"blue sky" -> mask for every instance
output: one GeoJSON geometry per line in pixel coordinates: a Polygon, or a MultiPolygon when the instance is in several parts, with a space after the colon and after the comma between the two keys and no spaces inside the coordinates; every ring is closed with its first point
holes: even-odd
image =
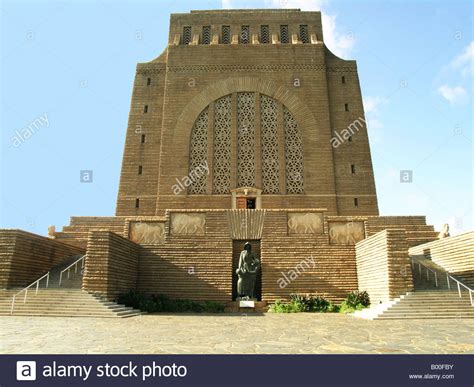
{"type": "Polygon", "coordinates": [[[471,2],[447,1],[314,1],[310,0],[220,1],[89,1],[0,1],[1,23],[1,188],[0,227],[19,228],[45,235],[50,224],[59,228],[68,224],[70,216],[109,216],[114,214],[121,162],[136,63],[149,61],[159,55],[166,45],[170,13],[200,9],[233,8],[297,8],[322,11],[325,40],[329,48],[343,58],[357,60],[368,125],[380,210],[383,215],[427,215],[427,220],[438,228],[445,222],[450,223],[453,234],[472,230],[472,115],[474,46],[472,33],[473,13],[471,2]],[[37,128],[30,138],[15,140],[16,133],[34,123],[37,128]],[[413,183],[400,183],[400,170],[413,170],[413,183]],[[93,170],[93,182],[80,182],[80,170],[93,170]]]}

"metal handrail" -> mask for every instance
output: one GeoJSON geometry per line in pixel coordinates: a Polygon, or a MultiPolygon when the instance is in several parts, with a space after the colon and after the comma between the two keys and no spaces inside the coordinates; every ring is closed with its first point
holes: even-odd
{"type": "Polygon", "coordinates": [[[458,295],[459,293],[459,298],[462,298],[461,290],[461,286],[462,286],[467,289],[469,293],[471,306],[474,306],[473,295],[474,290],[470,288],[466,285],[460,281],[453,277],[448,273],[446,273],[447,279],[448,289],[452,289],[451,288],[449,280],[451,279],[453,280],[457,283],[458,295]]]}
{"type": "Polygon", "coordinates": [[[36,290],[35,295],[37,295],[39,290],[39,284],[42,279],[46,277],[46,288],[48,288],[49,284],[49,278],[50,272],[48,272],[37,280],[32,283],[15,294],[13,296],[12,300],[12,304],[10,314],[12,315],[14,310],[16,297],[17,296],[23,292],[25,292],[25,295],[23,301],[25,305],[26,301],[28,293],[28,289],[36,284],[36,290]]]}
{"type": "Polygon", "coordinates": [[[437,288],[438,286],[437,272],[428,267],[424,264],[420,263],[417,259],[416,261],[416,263],[414,258],[411,259],[412,263],[412,268],[414,271],[415,263],[418,264],[419,274],[421,277],[421,266],[422,266],[426,269],[427,275],[427,280],[429,280],[429,274],[430,270],[433,274],[434,272],[435,284],[437,288]]]}
{"type": "MultiPolygon", "coordinates": [[[[466,285],[452,276],[447,272],[446,271],[448,289],[451,290],[451,288],[450,279],[456,282],[458,291],[459,298],[462,298],[461,287],[461,286],[465,288],[469,293],[470,300],[471,306],[474,306],[474,300],[473,296],[474,290],[470,288],[466,285]]],[[[433,270],[429,268],[425,265],[416,260],[412,257],[412,268],[414,269],[415,262],[417,265],[418,263],[419,271],[420,276],[421,274],[421,266],[423,266],[426,270],[427,268],[427,277],[429,281],[429,271],[433,272],[435,275],[435,279],[436,287],[438,287],[437,277],[437,273],[433,270]]]]}
{"type": "Polygon", "coordinates": [[[67,276],[68,280],[70,276],[70,271],[73,266],[75,267],[75,273],[77,273],[77,267],[78,263],[82,261],[81,268],[82,270],[84,267],[85,263],[85,259],[86,255],[84,255],[67,267],[60,272],[59,285],[60,286],[61,286],[63,273],[67,271],[67,276]]]}

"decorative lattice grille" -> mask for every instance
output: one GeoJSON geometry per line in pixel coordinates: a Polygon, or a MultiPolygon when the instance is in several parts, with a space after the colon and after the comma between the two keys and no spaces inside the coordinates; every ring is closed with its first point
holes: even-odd
{"type": "Polygon", "coordinates": [[[309,43],[308,25],[300,25],[300,39],[302,43],[309,43]]]}
{"type": "Polygon", "coordinates": [[[269,43],[270,41],[270,35],[269,26],[267,25],[262,25],[260,31],[260,39],[261,43],[269,43]]]}
{"type": "Polygon", "coordinates": [[[278,131],[277,108],[277,102],[273,99],[264,95],[260,95],[261,107],[261,127],[262,149],[262,184],[263,193],[272,194],[279,194],[279,169],[278,146],[278,131]]]}
{"type": "Polygon", "coordinates": [[[286,189],[288,194],[296,194],[303,193],[304,189],[303,182],[303,158],[302,141],[299,132],[297,123],[292,114],[284,107],[283,111],[284,113],[285,138],[286,168],[286,189]]]}
{"type": "Polygon", "coordinates": [[[230,44],[231,40],[231,36],[230,38],[231,33],[230,26],[222,26],[222,41],[221,39],[222,44],[230,44]]]}
{"type": "Polygon", "coordinates": [[[250,40],[250,30],[248,25],[243,25],[245,26],[241,26],[240,43],[244,44],[248,44],[250,40]]]}
{"type": "Polygon", "coordinates": [[[204,167],[207,166],[208,124],[209,117],[208,112],[209,108],[206,108],[199,116],[194,124],[191,137],[190,156],[190,168],[189,177],[194,181],[189,187],[188,192],[192,194],[205,194],[207,190],[207,174],[204,167]]]}
{"type": "Polygon", "coordinates": [[[238,175],[238,186],[242,187],[246,186],[253,187],[255,186],[255,105],[255,93],[243,92],[244,93],[238,93],[237,125],[238,139],[238,163],[237,167],[238,175]]]}
{"type": "MultiPolygon", "coordinates": [[[[304,194],[303,167],[303,149],[302,140],[296,120],[286,107],[282,105],[272,98],[264,95],[251,92],[236,93],[237,99],[237,187],[256,187],[256,154],[255,150],[256,120],[260,120],[261,134],[261,153],[262,189],[265,194],[280,194],[280,181],[285,178],[280,167],[279,151],[284,145],[285,151],[286,175],[286,194],[304,194]],[[256,116],[256,98],[260,98],[260,117],[256,116]],[[284,130],[284,144],[279,143],[279,130],[284,130]],[[283,129],[279,123],[278,116],[283,108],[283,129]]],[[[207,172],[207,168],[208,152],[212,152],[213,166],[213,194],[230,194],[231,184],[232,161],[233,137],[232,117],[233,95],[227,95],[214,102],[214,132],[213,147],[208,150],[209,106],[201,113],[194,124],[191,136],[190,155],[190,177],[193,181],[188,190],[190,194],[207,194],[207,172]]]]}
{"type": "Polygon", "coordinates": [[[280,28],[280,42],[283,43],[289,43],[289,36],[288,25],[281,25],[280,28]]]}
{"type": "Polygon", "coordinates": [[[232,142],[231,135],[232,131],[231,127],[232,119],[232,96],[229,95],[219,99],[215,103],[214,137],[214,158],[213,181],[213,191],[217,194],[225,194],[230,192],[231,176],[231,150],[232,142]]]}
{"type": "Polygon", "coordinates": [[[211,40],[211,27],[209,26],[203,26],[202,29],[202,44],[210,44],[211,40]]]}
{"type": "Polygon", "coordinates": [[[184,45],[188,45],[191,41],[191,26],[184,26],[183,29],[183,43],[184,45]]]}

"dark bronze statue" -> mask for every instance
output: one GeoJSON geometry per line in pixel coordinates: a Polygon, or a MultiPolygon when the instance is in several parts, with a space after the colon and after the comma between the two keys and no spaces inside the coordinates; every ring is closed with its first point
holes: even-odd
{"type": "Polygon", "coordinates": [[[255,285],[257,273],[260,267],[260,262],[255,256],[251,249],[252,249],[250,242],[246,242],[244,246],[244,250],[240,253],[239,264],[236,273],[238,276],[237,289],[238,297],[251,299],[254,298],[255,285]]]}

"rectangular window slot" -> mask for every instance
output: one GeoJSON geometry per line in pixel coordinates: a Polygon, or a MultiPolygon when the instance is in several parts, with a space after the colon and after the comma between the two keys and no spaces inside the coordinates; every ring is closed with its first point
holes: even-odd
{"type": "Polygon", "coordinates": [[[148,105],[144,105],[144,111],[142,112],[147,113],[148,111],[148,105]]]}
{"type": "Polygon", "coordinates": [[[184,26],[183,29],[183,35],[182,44],[184,45],[188,45],[191,41],[191,35],[192,31],[191,26],[184,26]]]}
{"type": "Polygon", "coordinates": [[[260,42],[265,44],[270,43],[270,30],[268,25],[261,25],[260,30],[260,42]]]}
{"type": "Polygon", "coordinates": [[[143,170],[143,169],[142,165],[139,165],[138,168],[138,174],[141,175],[143,170]]]}
{"type": "Polygon", "coordinates": [[[146,136],[144,135],[146,134],[142,134],[141,137],[141,143],[145,143],[146,136]]]}
{"type": "Polygon", "coordinates": [[[250,29],[248,25],[243,25],[245,26],[241,26],[240,43],[244,44],[248,44],[250,40],[250,29]]]}
{"type": "Polygon", "coordinates": [[[300,39],[302,43],[310,43],[308,31],[308,25],[300,25],[300,39]]]}
{"type": "Polygon", "coordinates": [[[358,202],[358,198],[354,198],[354,207],[358,207],[359,203],[358,202]]]}
{"type": "Polygon", "coordinates": [[[137,198],[135,201],[135,208],[137,208],[138,209],[140,205],[140,200],[137,198]]]}
{"type": "Polygon", "coordinates": [[[289,43],[289,34],[288,25],[281,25],[280,28],[280,42],[283,43],[289,43]]]}
{"type": "Polygon", "coordinates": [[[224,44],[230,44],[231,42],[231,31],[230,26],[222,26],[222,38],[221,43],[224,44]]]}
{"type": "Polygon", "coordinates": [[[349,110],[349,104],[347,103],[345,103],[344,107],[346,112],[350,111],[349,110]]]}
{"type": "Polygon", "coordinates": [[[210,44],[211,40],[211,26],[203,26],[202,29],[202,44],[210,44]]]}

